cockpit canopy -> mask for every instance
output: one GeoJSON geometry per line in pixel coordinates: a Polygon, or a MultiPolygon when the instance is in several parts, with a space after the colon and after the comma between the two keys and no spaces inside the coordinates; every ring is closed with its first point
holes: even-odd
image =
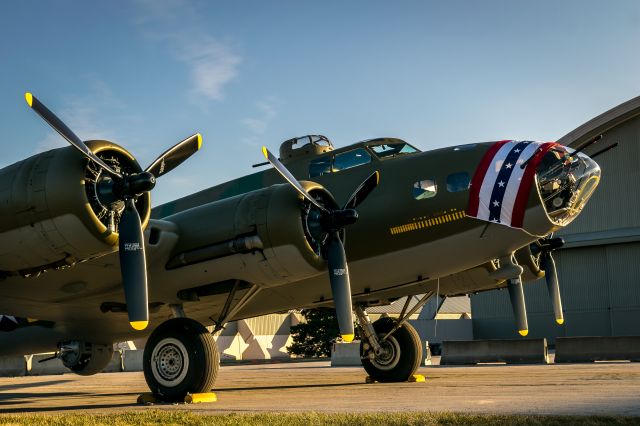
{"type": "Polygon", "coordinates": [[[395,138],[380,138],[363,141],[329,154],[320,156],[311,160],[309,164],[309,176],[310,178],[353,168],[376,161],[384,161],[393,157],[412,154],[420,151],[403,140],[395,138]]]}
{"type": "Polygon", "coordinates": [[[347,147],[335,150],[331,141],[323,135],[307,135],[286,140],[281,144],[279,155],[281,161],[286,164],[293,161],[309,160],[309,178],[348,169],[376,161],[384,161],[391,158],[420,152],[421,151],[401,139],[393,138],[379,138],[362,141],[347,147]]]}

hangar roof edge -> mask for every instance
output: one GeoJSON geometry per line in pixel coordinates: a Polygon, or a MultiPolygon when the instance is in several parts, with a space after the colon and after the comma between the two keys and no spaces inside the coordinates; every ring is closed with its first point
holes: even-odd
{"type": "Polygon", "coordinates": [[[607,131],[608,130],[636,116],[640,115],[640,96],[637,96],[603,113],[581,125],[558,140],[559,143],[568,146],[577,145],[607,131]]]}

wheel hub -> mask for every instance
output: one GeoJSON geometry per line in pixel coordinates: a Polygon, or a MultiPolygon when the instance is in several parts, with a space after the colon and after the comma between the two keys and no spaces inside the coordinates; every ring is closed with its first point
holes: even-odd
{"type": "Polygon", "coordinates": [[[161,384],[168,387],[173,387],[179,385],[186,378],[189,368],[189,359],[187,350],[183,343],[174,338],[166,338],[159,342],[155,347],[151,356],[151,369],[155,379],[161,384]]]}
{"type": "Polygon", "coordinates": [[[161,349],[157,360],[159,373],[167,380],[172,380],[178,376],[183,367],[183,360],[182,355],[179,350],[175,345],[170,344],[165,346],[161,349]]]}
{"type": "MultiPolygon", "coordinates": [[[[376,354],[372,362],[379,370],[391,370],[398,364],[400,356],[400,346],[397,340],[391,335],[386,340],[380,342],[381,349],[380,353],[376,354]]],[[[382,334],[377,335],[381,339],[384,335],[382,334]]]]}

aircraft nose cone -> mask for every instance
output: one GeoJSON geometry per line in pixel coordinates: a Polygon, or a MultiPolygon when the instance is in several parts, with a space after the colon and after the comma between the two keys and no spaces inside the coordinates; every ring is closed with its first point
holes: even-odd
{"type": "Polygon", "coordinates": [[[570,148],[557,144],[546,153],[537,167],[537,183],[545,209],[551,221],[560,226],[564,226],[571,222],[582,210],[593,193],[599,182],[601,171],[599,165],[592,159],[584,153],[577,153],[570,148]]]}
{"type": "Polygon", "coordinates": [[[475,171],[470,187],[467,216],[515,228],[525,229],[533,235],[545,235],[561,226],[567,225],[579,214],[597,186],[600,176],[600,169],[596,162],[584,154],[553,142],[542,142],[506,140],[492,143],[484,153],[475,171]]]}

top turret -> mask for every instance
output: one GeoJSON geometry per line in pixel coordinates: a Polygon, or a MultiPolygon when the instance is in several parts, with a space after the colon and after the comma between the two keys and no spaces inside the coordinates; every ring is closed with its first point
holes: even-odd
{"type": "Polygon", "coordinates": [[[298,137],[286,140],[281,144],[279,152],[280,161],[285,164],[293,160],[298,160],[304,158],[310,158],[326,152],[333,151],[334,147],[330,140],[326,137],[321,135],[305,135],[307,136],[298,137]]]}

